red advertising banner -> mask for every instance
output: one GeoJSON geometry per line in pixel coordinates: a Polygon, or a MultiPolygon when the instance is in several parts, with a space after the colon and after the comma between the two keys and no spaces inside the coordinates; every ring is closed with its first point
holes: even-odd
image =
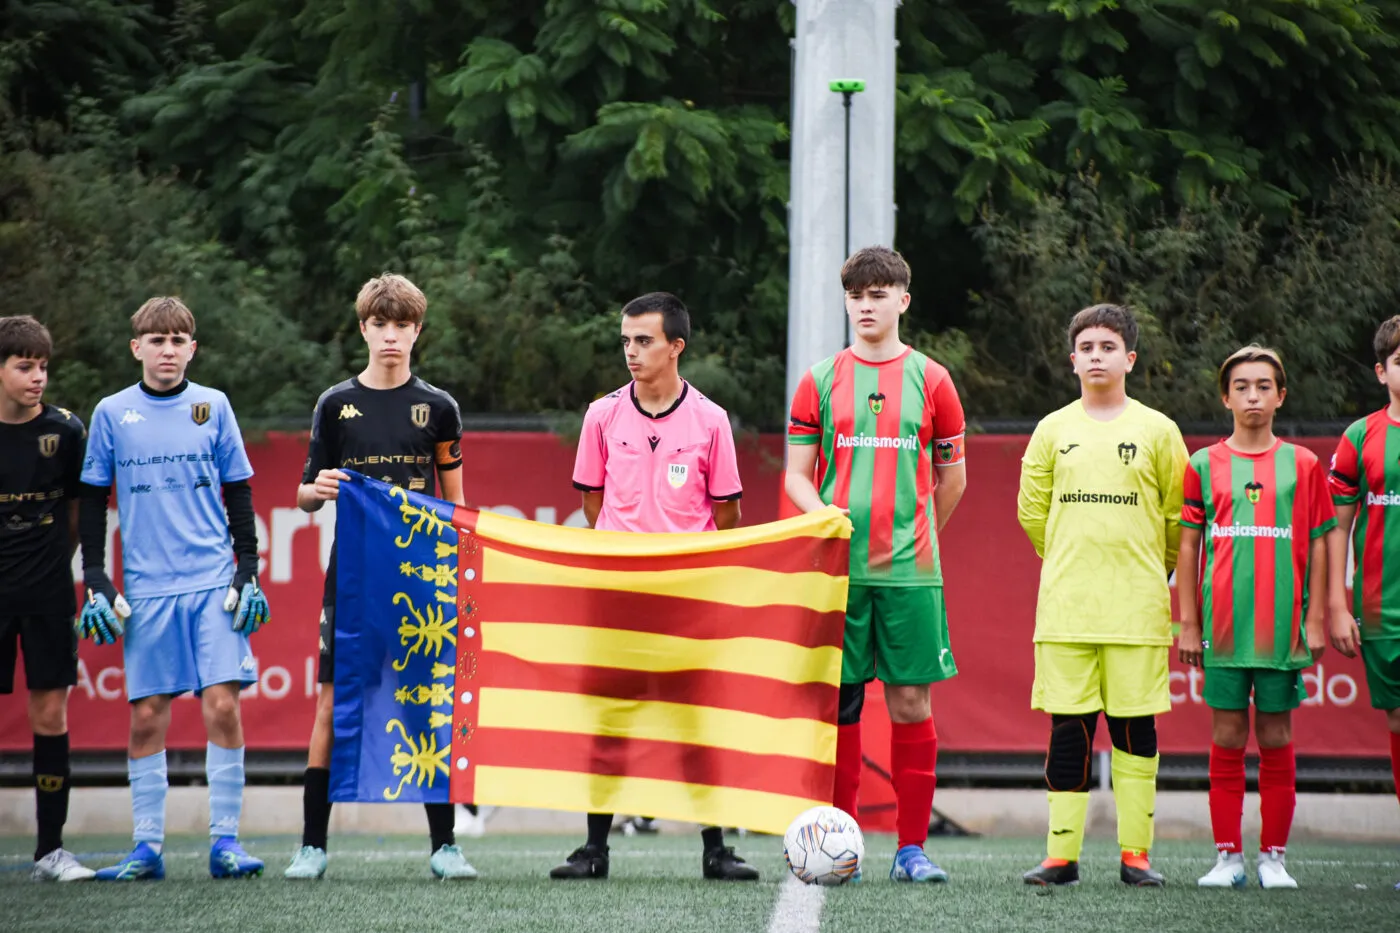
{"type": "MultiPolygon", "coordinates": [[[[968,440],[969,489],[941,541],[954,650],[961,676],[933,688],[933,702],[941,749],[960,752],[1043,750],[1048,730],[1044,716],[1029,710],[1034,618],[1039,562],[1016,521],[1016,489],[1025,436],[981,435],[968,440]]],[[[261,575],[273,612],[273,621],[252,639],[261,679],[244,694],[244,724],[250,749],[305,748],[314,710],[318,620],[323,574],[334,532],[333,505],[311,516],[295,508],[295,492],[305,454],[306,436],[283,434],[250,445],[262,562],[261,575]]],[[[571,486],[573,448],[551,434],[475,433],[464,437],[464,488],[470,505],[546,523],[582,524],[579,495],[571,486]]],[[[1370,709],[1361,663],[1330,652],[1305,675],[1310,697],[1295,718],[1295,741],[1300,754],[1386,757],[1389,752],[1383,714],[1370,709]]],[[[79,684],[71,696],[69,722],[74,749],[122,749],[128,730],[120,645],[99,648],[85,641],[80,648],[79,684]]],[[[1201,700],[1201,674],[1172,663],[1173,713],[1159,720],[1160,747],[1166,753],[1202,753],[1209,748],[1209,715],[1201,700]]],[[[765,436],[740,441],[740,468],[745,483],[744,524],[777,518],[783,438],[765,436]]],[[[0,697],[0,750],[28,750],[31,745],[21,671],[14,696],[0,697]]],[[[172,748],[202,748],[205,740],[197,702],[188,696],[176,702],[169,743],[172,748]]],[[[1316,437],[1303,443],[1328,458],[1335,441],[1316,437]]],[[[879,721],[883,704],[871,702],[866,713],[879,721]]],[[[1214,439],[1191,438],[1193,450],[1214,439]]],[[[872,721],[872,751],[881,729],[872,721]]]]}

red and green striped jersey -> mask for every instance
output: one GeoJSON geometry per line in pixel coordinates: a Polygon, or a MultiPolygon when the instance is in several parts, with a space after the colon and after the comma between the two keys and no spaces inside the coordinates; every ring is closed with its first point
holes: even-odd
{"type": "Polygon", "coordinates": [[[1329,482],[1335,503],[1358,505],[1353,534],[1355,569],[1353,580],[1353,611],[1360,624],[1362,640],[1400,639],[1400,425],[1384,409],[1351,424],[1345,432],[1332,460],[1329,482]]]}
{"type": "Polygon", "coordinates": [[[1207,667],[1302,669],[1313,663],[1302,622],[1306,606],[1310,545],[1337,524],[1323,466],[1312,451],[1278,440],[1270,450],[1257,454],[1239,453],[1222,441],[1193,454],[1185,478],[1181,525],[1202,530],[1201,613],[1206,640],[1203,663],[1207,667]]]}
{"type": "Polygon", "coordinates": [[[895,586],[942,585],[933,500],[934,468],[963,463],[965,423],[962,406],[947,369],[909,347],[899,357],[882,363],[863,362],[849,348],[811,368],[802,378],[792,405],[789,441],[795,445],[819,445],[817,486],[823,502],[850,509],[852,524],[850,581],[854,584],[895,586]]]}

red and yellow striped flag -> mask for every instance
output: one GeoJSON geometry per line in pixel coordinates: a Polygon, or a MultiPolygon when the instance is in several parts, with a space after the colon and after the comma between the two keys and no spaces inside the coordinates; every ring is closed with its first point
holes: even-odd
{"type": "Polygon", "coordinates": [[[336,801],[450,801],[597,812],[623,812],[780,833],[798,812],[831,799],[851,523],[835,508],[746,529],[690,535],[640,535],[551,526],[472,511],[354,474],[342,485],[337,518],[338,592],[335,616],[335,706],[330,795],[336,801]]]}

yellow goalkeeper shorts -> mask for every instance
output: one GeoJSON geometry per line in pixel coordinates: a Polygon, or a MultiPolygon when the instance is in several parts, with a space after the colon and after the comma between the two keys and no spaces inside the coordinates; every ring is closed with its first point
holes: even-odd
{"type": "Polygon", "coordinates": [[[1171,710],[1168,663],[1170,646],[1157,646],[1044,642],[1035,644],[1035,675],[1031,708],[1053,714],[1080,715],[1102,710],[1111,716],[1122,718],[1161,714],[1171,710]]]}

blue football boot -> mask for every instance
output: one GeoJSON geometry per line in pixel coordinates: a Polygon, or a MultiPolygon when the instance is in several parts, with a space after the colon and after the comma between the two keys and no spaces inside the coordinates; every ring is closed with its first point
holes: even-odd
{"type": "Polygon", "coordinates": [[[224,836],[215,840],[211,848],[209,866],[211,876],[216,879],[257,877],[262,875],[264,870],[264,862],[247,854],[238,843],[236,837],[224,836]]]}
{"type": "Polygon", "coordinates": [[[98,870],[94,876],[94,880],[106,881],[164,880],[165,872],[162,855],[154,850],[149,844],[142,842],[136,845],[132,852],[116,865],[98,870]]]}
{"type": "Polygon", "coordinates": [[[930,860],[919,846],[907,845],[897,851],[890,873],[890,879],[897,882],[932,883],[946,882],[949,878],[946,872],[930,860]]]}

